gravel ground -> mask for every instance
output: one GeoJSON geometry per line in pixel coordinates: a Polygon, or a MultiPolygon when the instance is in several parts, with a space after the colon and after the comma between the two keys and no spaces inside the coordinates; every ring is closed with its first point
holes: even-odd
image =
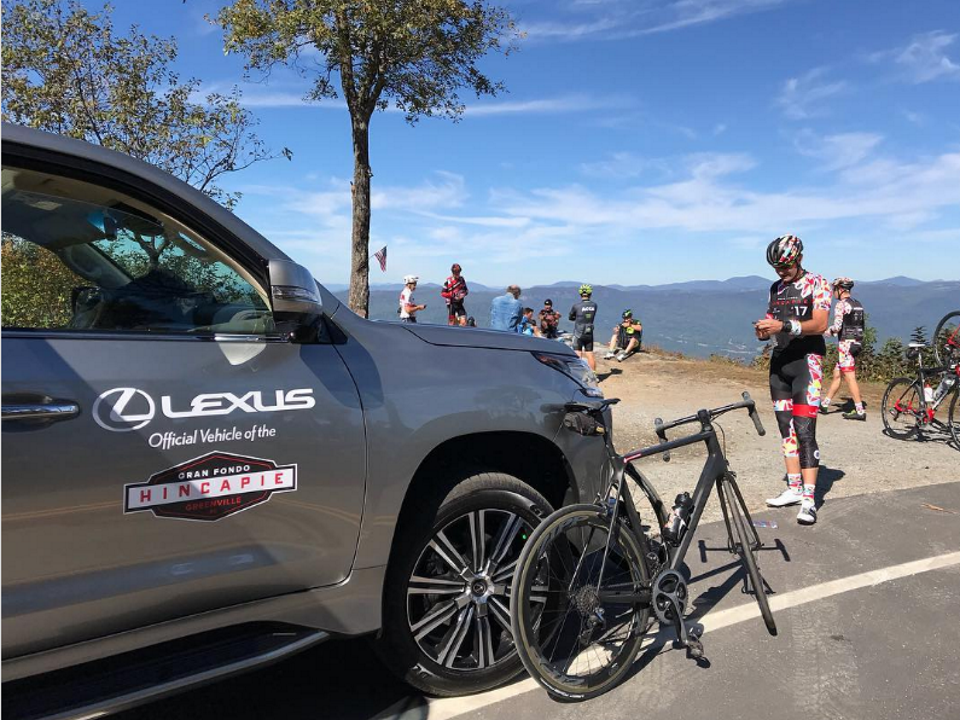
{"type": "MultiPolygon", "coordinates": [[[[614,435],[618,451],[655,444],[654,419],[660,416],[666,421],[695,412],[698,408],[719,406],[737,401],[745,389],[757,402],[767,435],[759,438],[745,411],[724,415],[718,423],[726,433],[726,452],[731,468],[737,473],[740,486],[750,510],[765,508],[764,499],[780,493],[784,474],[779,435],[771,407],[765,373],[724,364],[643,353],[621,363],[598,360],[598,373],[605,395],[622,399],[614,409],[614,435]]],[[[901,441],[884,436],[879,410],[883,386],[864,387],[868,418],[865,423],[843,420],[838,409],[818,419],[817,432],[822,461],[817,496],[822,504],[819,521],[829,521],[831,499],[960,480],[960,453],[944,439],[901,441]]],[[[671,504],[677,492],[694,489],[706,456],[702,445],[675,451],[669,464],[656,457],[640,461],[636,466],[654,482],[665,501],[671,504]]],[[[713,496],[702,520],[719,520],[720,510],[713,496]]],[[[781,509],[785,521],[792,521],[794,508],[781,509]]],[[[842,389],[834,407],[845,397],[842,389]]],[[[682,431],[678,429],[668,434],[672,438],[682,431]]]]}

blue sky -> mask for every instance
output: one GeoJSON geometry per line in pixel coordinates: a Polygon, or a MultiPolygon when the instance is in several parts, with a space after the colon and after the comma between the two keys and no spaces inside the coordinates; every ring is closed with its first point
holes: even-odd
{"type": "MultiPolygon", "coordinates": [[[[960,3],[953,0],[515,0],[505,3],[526,35],[515,54],[485,59],[484,70],[505,82],[509,92],[494,99],[463,96],[468,110],[460,123],[428,118],[411,128],[397,112],[378,113],[372,121],[373,217],[371,252],[389,246],[388,273],[373,264],[371,282],[395,282],[407,272],[440,283],[454,260],[463,264],[465,276],[490,285],[547,283],[563,280],[634,284],[769,274],[762,251],[775,236],[791,231],[805,240],[807,268],[829,275],[873,279],[903,274],[923,279],[958,279],[960,236],[960,3]]],[[[153,3],[117,3],[116,21],[178,38],[181,74],[200,78],[209,91],[239,84],[269,146],[293,149],[294,159],[259,164],[224,183],[244,194],[237,213],[327,283],[346,282],[349,272],[351,146],[347,110],[338,102],[308,105],[301,101],[309,83],[291,72],[275,72],[264,82],[244,83],[241,57],[223,56],[221,32],[202,20],[221,3],[167,0],[153,3]]]]}

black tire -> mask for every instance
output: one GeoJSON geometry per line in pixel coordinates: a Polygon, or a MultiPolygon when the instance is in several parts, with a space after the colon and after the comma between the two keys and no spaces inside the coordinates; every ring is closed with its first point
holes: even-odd
{"type": "Polygon", "coordinates": [[[752,531],[748,530],[745,518],[747,512],[745,508],[741,506],[741,499],[728,480],[723,480],[723,494],[725,499],[734,536],[735,549],[740,556],[745,570],[751,581],[764,624],[771,635],[776,636],[778,632],[768,600],[763,579],[754,555],[753,544],[754,536],[752,531]]]}
{"type": "Polygon", "coordinates": [[[902,377],[893,379],[888,385],[883,397],[881,408],[882,421],[888,435],[898,439],[908,439],[917,435],[920,429],[922,408],[923,390],[918,381],[911,378],[902,377]]]}
{"type": "Polygon", "coordinates": [[[934,353],[938,365],[943,366],[952,364],[960,361],[960,310],[946,314],[937,325],[932,338],[934,353]]]}
{"type": "Polygon", "coordinates": [[[948,417],[948,422],[955,449],[960,450],[960,387],[956,387],[960,384],[959,378],[953,390],[953,396],[950,402],[948,417]]]}
{"type": "Polygon", "coordinates": [[[513,642],[510,614],[512,573],[527,536],[554,509],[542,495],[515,477],[500,473],[463,473],[463,479],[452,478],[445,486],[454,488],[444,497],[442,492],[420,499],[398,530],[384,586],[383,632],[374,645],[383,662],[404,681],[427,694],[444,697],[478,693],[504,684],[523,670],[513,642]],[[457,570],[466,570],[471,579],[465,579],[457,570]],[[463,562],[464,568],[452,567],[463,562]]]}
{"type": "Polygon", "coordinates": [[[604,551],[613,525],[597,505],[575,505],[559,510],[547,518],[534,532],[521,554],[513,584],[515,595],[513,619],[513,633],[523,665],[534,679],[553,696],[573,700],[583,700],[595,697],[614,687],[631,670],[649,623],[650,606],[639,609],[632,604],[604,602],[596,595],[601,588],[593,585],[603,564],[603,579],[619,587],[639,589],[650,582],[642,538],[636,539],[620,519],[604,564],[604,551]],[[597,627],[586,625],[602,606],[605,622],[597,627]],[[568,539],[567,531],[580,540],[583,550],[568,539]],[[577,674],[584,658],[589,662],[584,674],[577,674]],[[609,649],[618,640],[623,640],[616,650],[609,649]],[[599,667],[593,671],[593,657],[599,661],[599,667]],[[609,655],[605,660],[595,645],[609,655]],[[581,643],[585,636],[589,644],[581,643]]]}

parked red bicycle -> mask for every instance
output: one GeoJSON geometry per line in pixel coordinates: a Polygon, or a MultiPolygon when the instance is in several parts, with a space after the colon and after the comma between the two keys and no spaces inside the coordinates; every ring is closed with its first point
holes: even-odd
{"type": "Polygon", "coordinates": [[[887,434],[898,439],[926,439],[927,434],[936,432],[949,433],[956,448],[960,451],[960,310],[945,315],[938,324],[933,336],[932,349],[937,363],[936,367],[924,367],[923,350],[929,347],[926,343],[914,342],[909,345],[906,357],[917,360],[917,377],[898,377],[889,383],[882,400],[882,418],[887,434]],[[937,412],[944,406],[948,407],[946,424],[937,417],[937,412]]]}

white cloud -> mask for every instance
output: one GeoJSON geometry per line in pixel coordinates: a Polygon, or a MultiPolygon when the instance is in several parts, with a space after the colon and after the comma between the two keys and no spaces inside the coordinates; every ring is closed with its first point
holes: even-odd
{"type": "Polygon", "coordinates": [[[555,97],[514,101],[492,102],[466,106],[464,113],[465,117],[476,117],[509,114],[550,114],[583,112],[601,109],[614,109],[630,107],[636,103],[628,97],[595,97],[588,95],[570,95],[555,97]]]}
{"type": "MultiPolygon", "coordinates": [[[[371,194],[371,206],[372,210],[428,215],[439,209],[452,209],[460,207],[468,197],[463,176],[443,171],[437,171],[434,178],[413,186],[379,186],[374,182],[371,194]]],[[[277,186],[247,185],[240,189],[246,194],[278,198],[283,208],[315,218],[322,223],[336,224],[340,216],[348,214],[352,206],[351,185],[348,180],[341,178],[330,178],[324,183],[326,188],[316,191],[306,191],[301,188],[277,186]]],[[[516,220],[511,218],[510,223],[516,226],[516,220]]]]}
{"type": "MultiPolygon", "coordinates": [[[[612,0],[607,2],[575,2],[569,8],[571,16],[563,20],[533,21],[521,23],[520,28],[532,40],[559,41],[597,40],[620,40],[710,23],[741,15],[772,9],[794,0],[650,0],[641,4],[631,0],[612,0]]],[[[558,6],[550,6],[556,12],[558,6]]]]}
{"type": "Polygon", "coordinates": [[[604,227],[623,233],[656,228],[673,228],[690,232],[771,233],[783,228],[854,218],[885,218],[960,206],[960,153],[952,153],[911,163],[879,161],[843,170],[832,184],[813,189],[800,187],[780,192],[757,192],[727,178],[750,167],[746,158],[720,157],[705,161],[694,158],[687,161],[689,178],[672,184],[628,188],[616,196],[599,195],[579,185],[551,188],[542,188],[521,194],[505,188],[496,193],[497,203],[506,213],[529,218],[540,223],[604,227]]]}
{"type": "Polygon", "coordinates": [[[371,194],[371,209],[376,210],[399,210],[416,213],[441,208],[454,208],[462,205],[467,196],[463,176],[452,173],[437,171],[438,180],[425,182],[415,187],[386,186],[381,189],[374,185],[371,194]]]}
{"type": "Polygon", "coordinates": [[[809,71],[801,76],[788,79],[784,84],[776,101],[788,118],[796,120],[819,116],[828,114],[823,102],[828,99],[847,92],[850,86],[844,81],[828,81],[825,76],[829,73],[826,68],[820,67],[809,71]]]}
{"type": "Polygon", "coordinates": [[[715,125],[712,132],[714,136],[718,136],[724,134],[728,128],[726,124],[720,123],[715,125]]]}
{"type": "Polygon", "coordinates": [[[921,113],[907,110],[903,110],[901,115],[911,123],[919,127],[926,125],[926,116],[921,113]]]}
{"type": "Polygon", "coordinates": [[[579,167],[583,174],[593,177],[619,179],[633,178],[639,176],[644,170],[646,164],[644,160],[630,152],[617,152],[611,154],[608,159],[600,161],[583,163],[579,167]]]}
{"type": "Polygon", "coordinates": [[[948,55],[948,49],[952,47],[957,39],[957,34],[938,30],[930,32],[914,35],[906,46],[872,54],[868,59],[874,62],[891,61],[898,67],[901,79],[917,84],[921,84],[939,79],[960,80],[960,65],[952,60],[948,55]]]}
{"type": "Polygon", "coordinates": [[[805,128],[794,137],[794,145],[799,154],[823,161],[823,170],[835,170],[855,165],[867,158],[883,140],[883,135],[865,132],[845,133],[826,136],[820,136],[805,128]]]}
{"type": "MultiPolygon", "coordinates": [[[[752,180],[757,161],[750,155],[734,153],[694,154],[671,158],[645,158],[628,154],[622,156],[658,170],[651,179],[647,174],[602,191],[578,183],[522,190],[507,186],[490,188],[489,195],[469,192],[465,177],[439,172],[409,187],[386,186],[378,190],[371,245],[390,244],[395,262],[416,267],[447,263],[450,256],[508,279],[520,262],[536,258],[576,256],[586,238],[594,248],[642,247],[649,237],[715,237],[726,243],[730,253],[757,249],[770,237],[788,230],[804,234],[846,227],[850,223],[901,239],[949,245],[957,233],[938,230],[932,222],[955,215],[960,208],[960,151],[906,161],[877,155],[882,139],[868,132],[806,138],[811,155],[836,166],[813,187],[787,181],[775,190],[764,190],[752,180]],[[842,163],[828,157],[832,147],[842,163]]],[[[241,188],[251,195],[260,192],[275,200],[277,232],[266,233],[288,250],[308,253],[317,267],[345,262],[350,232],[349,182],[333,177],[313,193],[289,188],[241,188]]]]}

